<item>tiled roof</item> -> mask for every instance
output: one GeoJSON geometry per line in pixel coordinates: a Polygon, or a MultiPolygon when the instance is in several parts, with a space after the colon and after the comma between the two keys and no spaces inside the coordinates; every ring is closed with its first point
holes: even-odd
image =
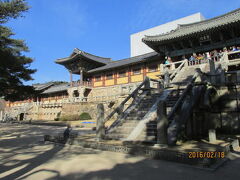
{"type": "Polygon", "coordinates": [[[150,52],[152,53],[148,53],[143,55],[132,57],[125,59],[114,61],[113,61],[109,63],[104,66],[90,70],[90,71],[87,72],[89,73],[98,72],[104,70],[106,70],[114,68],[121,67],[127,65],[135,64],[140,62],[144,62],[145,61],[149,58],[157,56],[159,54],[156,52],[150,52]]]}
{"type": "Polygon", "coordinates": [[[111,58],[108,58],[97,56],[94,55],[83,51],[76,48],[75,48],[73,52],[70,56],[70,57],[65,58],[57,59],[55,62],[59,64],[64,64],[72,61],[77,57],[85,57],[83,58],[87,59],[97,62],[104,64],[107,64],[111,62],[111,58]]]}
{"type": "Polygon", "coordinates": [[[70,84],[68,83],[63,83],[65,84],[60,84],[51,86],[51,87],[46,90],[42,92],[42,94],[46,94],[58,92],[66,91],[70,86],[70,84]]]}
{"type": "Polygon", "coordinates": [[[181,37],[194,34],[201,32],[209,31],[209,30],[221,27],[226,25],[235,23],[240,22],[240,8],[226,14],[210,19],[194,23],[182,25],[179,25],[178,28],[168,33],[164,34],[157,35],[153,36],[146,36],[141,40],[147,44],[151,44],[151,42],[163,42],[171,39],[175,39],[181,37]]]}
{"type": "Polygon", "coordinates": [[[33,84],[34,89],[38,91],[44,90],[45,89],[55,84],[53,83],[55,82],[50,82],[46,83],[38,84],[33,84]]]}

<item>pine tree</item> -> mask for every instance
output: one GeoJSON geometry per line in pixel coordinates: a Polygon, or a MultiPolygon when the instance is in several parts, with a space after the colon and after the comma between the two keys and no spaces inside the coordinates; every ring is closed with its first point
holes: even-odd
{"type": "Polygon", "coordinates": [[[11,37],[15,34],[7,27],[3,25],[9,21],[9,20],[19,18],[17,17],[22,17],[24,12],[26,12],[29,8],[25,0],[0,0],[0,97],[2,97],[6,100],[12,100],[10,101],[25,99],[30,96],[33,96],[34,90],[32,86],[25,86],[23,83],[32,79],[31,75],[37,70],[30,69],[30,64],[34,61],[30,58],[25,56],[23,53],[28,51],[28,48],[23,40],[14,39],[11,37]]]}

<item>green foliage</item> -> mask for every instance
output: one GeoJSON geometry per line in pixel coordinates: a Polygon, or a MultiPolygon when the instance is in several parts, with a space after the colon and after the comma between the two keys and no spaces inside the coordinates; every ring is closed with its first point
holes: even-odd
{"type": "Polygon", "coordinates": [[[26,3],[25,0],[11,0],[13,1],[7,0],[0,0],[0,23],[5,23],[11,18],[15,19],[22,16],[22,12],[24,12],[28,10],[29,8],[26,3]]]}
{"type": "Polygon", "coordinates": [[[83,113],[79,116],[80,121],[81,120],[88,120],[92,119],[90,115],[88,115],[90,114],[85,112],[83,113]]]}
{"type": "Polygon", "coordinates": [[[60,121],[75,121],[79,120],[79,115],[75,115],[77,114],[73,115],[65,115],[60,117],[59,120],[60,121]]]}
{"type": "Polygon", "coordinates": [[[55,118],[55,121],[73,121],[84,120],[88,120],[92,119],[90,115],[87,113],[85,112],[80,115],[80,116],[76,114],[70,115],[64,115],[60,117],[55,118]]]}
{"type": "Polygon", "coordinates": [[[22,82],[32,80],[31,75],[37,70],[30,69],[29,67],[33,60],[30,58],[23,55],[23,52],[27,52],[28,48],[23,40],[15,39],[11,38],[14,34],[11,29],[2,25],[7,22],[11,19],[15,19],[22,16],[22,13],[27,11],[29,8],[24,0],[0,0],[0,59],[0,97],[4,97],[5,100],[12,100],[10,101],[25,99],[29,97],[34,95],[34,90],[32,86],[24,86],[22,82]]]}

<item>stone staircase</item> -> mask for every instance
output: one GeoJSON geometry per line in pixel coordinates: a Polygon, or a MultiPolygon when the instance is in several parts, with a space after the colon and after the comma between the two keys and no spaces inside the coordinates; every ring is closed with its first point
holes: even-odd
{"type": "MultiPolygon", "coordinates": [[[[209,72],[209,64],[197,64],[190,66],[182,66],[180,70],[174,76],[171,80],[171,88],[163,89],[161,93],[154,93],[151,89],[132,111],[128,112],[128,115],[124,117],[118,125],[111,130],[107,131],[106,138],[108,139],[128,141],[136,141],[150,143],[156,143],[157,135],[157,121],[156,110],[157,112],[156,104],[161,97],[164,93],[165,92],[169,92],[166,98],[162,98],[166,103],[166,107],[167,115],[168,117],[174,106],[181,96],[184,90],[192,79],[195,73],[196,68],[200,68],[202,72],[209,72]],[[154,113],[151,116],[149,119],[148,114],[154,113]],[[134,135],[132,134],[137,133],[134,135]]],[[[168,118],[169,124],[170,122],[174,119],[168,118]]]]}
{"type": "Polygon", "coordinates": [[[191,66],[187,66],[182,69],[174,78],[171,82],[172,84],[176,84],[180,85],[180,84],[184,86],[187,85],[187,84],[192,78],[195,72],[196,67],[197,68],[200,68],[202,72],[205,72],[203,73],[209,72],[209,64],[196,64],[198,65],[191,66]]]}
{"type": "MultiPolygon", "coordinates": [[[[194,107],[195,103],[197,103],[200,96],[202,91],[203,93],[206,85],[194,85],[195,81],[202,81],[202,79],[206,79],[207,75],[210,71],[210,64],[201,62],[195,63],[193,65],[189,65],[187,61],[184,61],[174,72],[173,70],[169,76],[170,78],[170,87],[163,89],[161,89],[162,93],[155,93],[150,90],[143,99],[139,102],[135,108],[128,112],[128,115],[123,118],[120,123],[111,130],[108,130],[106,135],[107,139],[119,140],[133,142],[131,141],[150,143],[155,144],[157,140],[157,107],[160,101],[164,101],[166,104],[167,117],[168,121],[168,125],[173,124],[177,121],[181,121],[184,117],[189,118],[189,113],[187,112],[185,113],[187,106],[189,110],[194,107]],[[192,97],[191,101],[189,101],[188,97],[192,97]],[[197,67],[201,71],[196,71],[197,67]],[[183,112],[182,108],[185,109],[183,112]]],[[[218,67],[216,65],[223,63],[221,62],[217,62],[214,68],[218,67]]]]}
{"type": "Polygon", "coordinates": [[[161,93],[152,93],[154,94],[149,93],[148,94],[144,96],[140,102],[136,105],[136,108],[135,108],[131,111],[127,115],[115,129],[111,131],[107,134],[107,138],[109,139],[120,140],[127,138],[128,136],[133,130],[139,122],[140,121],[141,121],[148,112],[155,102],[157,98],[161,96],[161,93]]]}
{"type": "MultiPolygon", "coordinates": [[[[157,133],[157,123],[156,118],[154,118],[146,123],[144,130],[142,131],[140,135],[137,139],[137,141],[145,142],[146,143],[156,143],[157,133]]],[[[183,89],[172,89],[169,91],[171,91],[168,95],[166,99],[166,105],[167,115],[169,115],[169,114],[179,98],[181,96],[183,89]]],[[[156,102],[156,99],[155,100],[156,102]]]]}
{"type": "MultiPolygon", "coordinates": [[[[159,97],[160,99],[163,93],[158,93],[152,92],[150,91],[138,104],[121,122],[118,126],[114,127],[116,128],[105,135],[107,139],[118,140],[126,140],[128,137],[141,121],[143,121],[146,116],[151,110],[151,109],[156,102],[159,97]]],[[[147,143],[154,143],[156,142],[157,130],[157,123],[156,118],[154,118],[147,122],[146,123],[144,129],[136,139],[136,141],[146,142],[147,143]]],[[[183,89],[171,89],[166,99],[167,113],[168,115],[172,109],[178,99],[181,95],[183,89]]]]}

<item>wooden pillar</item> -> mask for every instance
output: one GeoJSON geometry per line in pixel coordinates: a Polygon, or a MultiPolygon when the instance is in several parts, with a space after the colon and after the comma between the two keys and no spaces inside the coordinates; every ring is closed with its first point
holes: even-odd
{"type": "Polygon", "coordinates": [[[194,46],[193,42],[190,38],[189,41],[188,41],[190,45],[191,48],[195,47],[194,46]]]}
{"type": "Polygon", "coordinates": [[[72,87],[73,86],[72,77],[72,71],[69,71],[70,75],[70,86],[72,87]]]}
{"type": "Polygon", "coordinates": [[[230,32],[232,38],[235,38],[236,37],[235,33],[233,29],[231,29],[230,32]]]}
{"type": "Polygon", "coordinates": [[[117,72],[115,72],[114,75],[114,85],[117,85],[117,72]]]}
{"type": "Polygon", "coordinates": [[[104,107],[102,103],[101,103],[97,105],[97,122],[96,133],[97,139],[98,141],[103,140],[104,136],[105,136],[105,132],[104,119],[104,107]]]}
{"type": "Polygon", "coordinates": [[[166,103],[165,101],[160,101],[157,108],[157,144],[155,144],[155,147],[166,147],[167,145],[167,130],[168,122],[167,118],[166,103]]]}
{"type": "Polygon", "coordinates": [[[128,83],[131,83],[131,68],[129,66],[128,71],[128,83]]]}
{"type": "Polygon", "coordinates": [[[220,31],[219,33],[220,41],[223,41],[224,39],[223,33],[220,31]]]}
{"type": "Polygon", "coordinates": [[[78,69],[80,70],[80,85],[83,85],[83,69],[82,68],[78,69]]]}
{"type": "Polygon", "coordinates": [[[106,74],[104,72],[102,76],[103,78],[102,79],[103,85],[101,86],[105,87],[106,74]]]}
{"type": "Polygon", "coordinates": [[[143,70],[143,80],[146,76],[146,63],[144,63],[143,70]]]}

